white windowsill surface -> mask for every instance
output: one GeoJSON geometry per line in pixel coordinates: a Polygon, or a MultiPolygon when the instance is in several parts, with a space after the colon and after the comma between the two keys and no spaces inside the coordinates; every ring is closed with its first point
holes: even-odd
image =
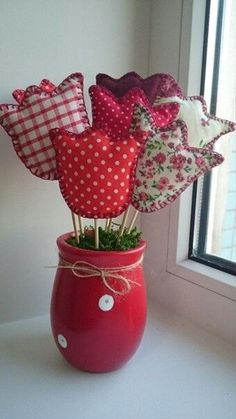
{"type": "Polygon", "coordinates": [[[46,419],[82,418],[91,419],[155,419],[159,418],[164,419],[236,419],[236,351],[234,346],[192,324],[186,320],[159,307],[150,309],[147,327],[140,348],[128,364],[116,372],[105,374],[91,374],[78,371],[64,361],[52,340],[48,316],[0,325],[0,419],[46,419]]]}
{"type": "Polygon", "coordinates": [[[186,280],[194,283],[205,288],[228,298],[236,302],[236,277],[233,275],[227,273],[205,265],[193,260],[188,259],[183,261],[176,263],[171,266],[168,266],[168,272],[174,275],[176,275],[186,280]]]}

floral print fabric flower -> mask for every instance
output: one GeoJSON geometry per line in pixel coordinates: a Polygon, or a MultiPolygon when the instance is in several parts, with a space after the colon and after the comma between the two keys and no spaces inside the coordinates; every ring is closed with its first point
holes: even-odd
{"type": "Polygon", "coordinates": [[[164,163],[166,159],[166,157],[164,153],[160,152],[158,153],[153,157],[153,161],[155,161],[155,163],[160,164],[164,163]]]}
{"type": "Polygon", "coordinates": [[[222,119],[208,113],[206,103],[202,96],[197,96],[185,97],[171,96],[169,97],[157,97],[155,104],[159,105],[162,103],[178,103],[180,106],[179,112],[177,118],[185,122],[188,130],[189,144],[191,146],[201,147],[213,149],[215,141],[221,136],[236,129],[236,124],[228,120],[222,119]]]}
{"type": "Polygon", "coordinates": [[[161,177],[158,183],[157,184],[157,189],[161,191],[166,190],[170,182],[168,178],[165,176],[166,177],[161,177]]]}
{"type": "Polygon", "coordinates": [[[138,159],[134,189],[132,200],[132,205],[141,212],[150,212],[158,210],[171,203],[198,177],[223,161],[223,157],[219,154],[209,149],[202,149],[189,146],[187,140],[187,129],[185,123],[179,120],[162,129],[157,129],[148,111],[143,107],[137,106],[134,117],[133,126],[136,126],[138,131],[143,126],[148,134],[144,149],[138,159]],[[136,121],[138,117],[141,121],[136,121]]]}

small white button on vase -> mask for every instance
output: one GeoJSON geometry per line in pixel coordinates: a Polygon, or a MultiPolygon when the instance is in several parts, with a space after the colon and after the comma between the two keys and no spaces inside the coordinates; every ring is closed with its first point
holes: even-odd
{"type": "Polygon", "coordinates": [[[68,346],[66,338],[61,334],[58,334],[57,339],[60,346],[65,349],[68,346]]]}
{"type": "Polygon", "coordinates": [[[105,294],[100,298],[98,303],[99,307],[102,311],[107,311],[111,310],[114,304],[114,299],[111,295],[105,294]]]}

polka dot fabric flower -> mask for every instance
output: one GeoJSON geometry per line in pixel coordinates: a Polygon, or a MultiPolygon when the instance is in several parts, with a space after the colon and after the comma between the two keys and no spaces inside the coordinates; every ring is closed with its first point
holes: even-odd
{"type": "Polygon", "coordinates": [[[150,76],[146,78],[143,78],[135,72],[129,72],[119,78],[114,78],[106,74],[101,73],[96,76],[96,81],[97,85],[105,87],[108,90],[117,98],[121,98],[123,96],[131,89],[135,87],[142,89],[151,105],[153,104],[157,97],[183,96],[183,93],[180,87],[173,77],[169,74],[161,73],[157,73],[150,76]]]}
{"type": "Polygon", "coordinates": [[[146,129],[149,124],[149,135],[146,142],[145,147],[138,160],[136,171],[136,176],[132,203],[135,208],[142,212],[152,212],[160,209],[171,203],[193,182],[201,175],[223,162],[223,158],[220,154],[208,149],[202,149],[189,146],[187,140],[187,128],[183,121],[178,120],[167,127],[161,129],[157,129],[146,109],[139,109],[140,119],[144,118],[146,129]]]}
{"type": "Polygon", "coordinates": [[[206,103],[203,97],[199,96],[192,96],[190,97],[178,97],[160,98],[155,102],[157,105],[161,103],[179,103],[180,107],[179,109],[178,118],[184,121],[188,130],[189,144],[190,146],[203,147],[213,149],[214,144],[219,137],[232,131],[236,130],[236,124],[230,121],[222,119],[208,113],[206,103]]]}
{"type": "Polygon", "coordinates": [[[98,86],[91,86],[89,90],[92,103],[92,107],[93,123],[97,128],[105,130],[112,139],[116,140],[120,140],[129,134],[134,106],[137,103],[146,106],[150,111],[155,122],[158,127],[162,127],[172,122],[176,117],[179,111],[179,105],[174,103],[152,107],[151,107],[142,90],[138,88],[132,88],[129,92],[119,99],[118,99],[111,93],[102,87],[98,86]]]}
{"type": "Polygon", "coordinates": [[[131,201],[133,189],[133,179],[138,155],[140,151],[141,147],[135,136],[131,135],[118,143],[111,140],[105,132],[91,127],[80,134],[76,134],[60,129],[55,129],[50,131],[50,136],[56,151],[60,190],[65,200],[70,209],[75,213],[81,216],[89,218],[106,218],[115,217],[121,214],[127,207],[131,201]]]}
{"type": "Polygon", "coordinates": [[[0,123],[8,134],[11,136],[16,153],[28,169],[35,175],[43,179],[52,180],[57,179],[55,151],[53,146],[49,137],[49,130],[56,127],[63,127],[77,133],[81,132],[89,126],[83,95],[83,76],[79,73],[75,73],[67,77],[57,88],[46,79],[42,80],[40,86],[30,86],[25,91],[20,89],[14,91],[13,95],[19,104],[17,105],[0,105],[0,123]]]}

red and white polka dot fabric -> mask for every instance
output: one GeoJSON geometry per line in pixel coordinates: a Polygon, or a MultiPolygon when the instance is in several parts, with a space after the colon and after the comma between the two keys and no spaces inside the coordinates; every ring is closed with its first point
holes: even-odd
{"type": "Polygon", "coordinates": [[[104,129],[112,139],[119,140],[125,137],[129,134],[132,119],[133,109],[136,104],[144,105],[151,113],[157,127],[163,127],[174,121],[179,111],[179,105],[176,103],[167,104],[170,106],[158,106],[152,107],[149,103],[143,91],[137,87],[130,90],[121,98],[117,98],[110,92],[103,87],[94,85],[90,87],[89,91],[91,99],[92,105],[93,125],[100,129],[104,129]]]}
{"type": "Polygon", "coordinates": [[[83,96],[83,76],[79,73],[75,73],[67,77],[57,88],[47,80],[43,80],[39,86],[31,86],[24,90],[17,90],[12,93],[19,105],[0,105],[0,123],[8,134],[12,137],[13,145],[18,156],[29,170],[35,175],[43,179],[52,180],[57,179],[55,152],[54,148],[49,137],[49,130],[58,127],[62,127],[71,131],[78,133],[89,127],[88,119],[83,96]]]}
{"type": "Polygon", "coordinates": [[[76,134],[60,129],[54,129],[50,131],[50,136],[56,151],[57,164],[60,189],[65,200],[70,209],[75,213],[81,216],[89,218],[106,218],[115,217],[121,214],[127,207],[131,201],[131,197],[133,192],[133,182],[137,159],[142,146],[132,134],[125,139],[118,142],[112,141],[104,131],[91,128],[80,134],[76,134]]]}

